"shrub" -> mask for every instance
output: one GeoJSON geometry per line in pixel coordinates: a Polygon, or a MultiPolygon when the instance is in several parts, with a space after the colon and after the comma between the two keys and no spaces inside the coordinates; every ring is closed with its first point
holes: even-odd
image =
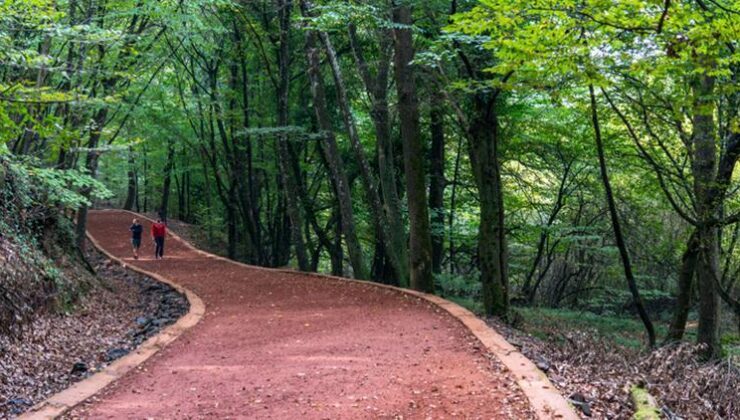
{"type": "Polygon", "coordinates": [[[63,215],[83,204],[90,204],[80,190],[90,191],[93,197],[104,197],[108,192],[90,177],[75,171],[61,171],[37,167],[32,161],[12,158],[6,153],[0,153],[0,331],[7,333],[16,333],[38,310],[65,307],[73,302],[85,285],[83,276],[70,274],[64,269],[74,265],[71,261],[81,262],[81,257],[75,246],[73,224],[63,215]]]}

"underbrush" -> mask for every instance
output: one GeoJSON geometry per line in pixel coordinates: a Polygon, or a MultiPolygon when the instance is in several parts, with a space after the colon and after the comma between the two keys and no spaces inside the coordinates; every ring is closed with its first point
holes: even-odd
{"type": "MultiPolygon", "coordinates": [[[[698,361],[701,348],[693,344],[696,338],[696,324],[693,314],[686,330],[685,342],[660,348],[652,352],[646,351],[646,337],[643,325],[625,302],[629,297],[622,293],[615,292],[584,303],[582,310],[529,307],[514,307],[510,319],[514,326],[495,320],[488,321],[543,370],[563,395],[575,401],[581,415],[586,418],[586,411],[594,418],[630,419],[634,413],[629,393],[630,385],[644,386],[658,401],[664,418],[735,418],[740,415],[740,401],[736,398],[740,386],[740,339],[730,319],[725,323],[725,333],[722,340],[726,357],[716,363],[702,363],[698,361]]],[[[476,280],[464,277],[437,276],[437,294],[466,307],[480,316],[483,312],[476,280]]],[[[655,303],[650,307],[659,339],[666,335],[670,312],[666,310],[670,297],[662,292],[646,293],[647,301],[655,303]]]]}
{"type": "MultiPolygon", "coordinates": [[[[595,417],[629,418],[633,408],[629,400],[628,386],[638,384],[647,388],[657,399],[665,418],[733,418],[740,410],[736,396],[740,385],[740,341],[735,333],[724,334],[723,342],[727,358],[714,363],[700,363],[698,358],[701,348],[691,343],[695,340],[695,325],[689,324],[684,343],[663,347],[647,353],[644,327],[640,321],[632,318],[599,315],[586,311],[515,307],[519,323],[516,330],[500,325],[496,327],[506,330],[509,337],[526,355],[547,368],[550,377],[566,396],[580,395],[585,397],[591,411],[601,413],[595,417]]],[[[667,322],[655,322],[657,336],[664,336],[667,330],[667,322]]]]}
{"type": "MultiPolygon", "coordinates": [[[[579,311],[559,309],[518,307],[514,309],[521,317],[522,321],[519,327],[523,330],[541,339],[559,339],[556,337],[552,337],[552,333],[563,329],[591,331],[595,334],[616,344],[629,349],[639,349],[644,347],[646,340],[643,325],[639,320],[621,317],[600,315],[585,311],[579,311]]],[[[656,332],[659,336],[665,334],[666,326],[659,323],[656,327],[656,332]]]]}
{"type": "MultiPolygon", "coordinates": [[[[552,341],[558,341],[562,340],[559,333],[566,331],[587,331],[603,340],[628,350],[639,351],[644,349],[647,341],[643,324],[638,319],[625,317],[600,315],[589,312],[564,309],[518,307],[514,309],[521,321],[517,327],[530,334],[541,339],[552,341]]],[[[740,336],[736,333],[727,331],[722,338],[723,350],[727,356],[740,363],[740,336]]],[[[686,342],[693,342],[696,337],[696,323],[690,322],[687,327],[684,337],[686,342]]],[[[656,321],[654,325],[658,338],[664,337],[668,329],[668,322],[656,321]]]]}
{"type": "MultiPolygon", "coordinates": [[[[606,290],[583,301],[579,309],[554,308],[519,306],[514,307],[511,321],[519,328],[541,339],[560,340],[550,332],[563,330],[582,331],[590,331],[605,340],[626,349],[639,350],[645,347],[647,340],[643,324],[635,314],[631,304],[631,296],[628,291],[614,290],[606,290]]],[[[481,297],[481,288],[476,276],[462,276],[444,274],[436,276],[435,282],[437,294],[462,306],[481,317],[484,313],[481,297]]],[[[668,293],[656,290],[646,290],[641,293],[650,313],[659,340],[667,334],[670,318],[673,299],[668,293]]],[[[736,331],[734,320],[728,315],[724,322],[725,333],[722,338],[723,349],[728,356],[740,358],[740,336],[736,331]]],[[[696,338],[696,315],[691,313],[684,337],[686,342],[693,342],[696,338]]]]}
{"type": "Polygon", "coordinates": [[[87,201],[76,190],[89,187],[93,194],[104,193],[104,189],[91,179],[74,171],[59,171],[41,168],[28,161],[20,161],[0,152],[0,333],[16,334],[40,311],[69,311],[80,295],[90,287],[94,279],[75,243],[73,224],[64,214],[87,201]]]}
{"type": "Polygon", "coordinates": [[[455,275],[444,273],[436,276],[435,281],[436,293],[440,296],[454,302],[478,315],[482,315],[484,311],[483,305],[481,299],[481,287],[480,283],[475,276],[467,276],[455,275]]]}
{"type": "Polygon", "coordinates": [[[740,409],[737,392],[740,387],[740,368],[727,359],[713,363],[702,363],[698,361],[702,347],[687,343],[662,347],[652,352],[641,351],[637,348],[619,345],[610,337],[616,325],[603,329],[576,327],[566,324],[538,323],[537,336],[527,331],[535,325],[524,318],[523,331],[493,320],[489,321],[529,358],[548,374],[550,379],[565,397],[577,401],[583,418],[586,410],[595,418],[630,419],[634,411],[629,394],[630,386],[637,385],[646,388],[657,400],[665,419],[735,418],[740,409]]]}

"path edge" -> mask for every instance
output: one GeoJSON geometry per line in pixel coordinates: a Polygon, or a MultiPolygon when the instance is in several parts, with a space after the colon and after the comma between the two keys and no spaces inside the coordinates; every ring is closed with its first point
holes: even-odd
{"type": "MultiPolygon", "coordinates": [[[[271,268],[249,265],[201,250],[177,234],[168,229],[168,235],[180,241],[189,249],[206,257],[242,266],[253,270],[306,276],[342,282],[350,282],[393,291],[418,298],[443,310],[463,325],[492,354],[510,371],[517,384],[525,395],[539,419],[546,420],[550,419],[579,420],[581,416],[577,415],[572,406],[550,381],[546,374],[483,320],[470,311],[455,303],[434,295],[384,284],[329,275],[320,273],[304,272],[289,269],[271,268]]],[[[128,210],[110,209],[103,209],[98,211],[125,212],[140,218],[144,218],[153,222],[151,218],[128,210]]]]}
{"type": "Polygon", "coordinates": [[[98,372],[83,380],[75,383],[32,407],[16,418],[20,420],[52,419],[60,417],[90,398],[96,395],[108,386],[140,366],[161,350],[174,341],[187,331],[199,323],[205,314],[206,308],[202,299],[190,290],[158,274],[127,264],[104,249],[98,241],[87,231],[86,235],[91,244],[109,259],[124,268],[144,275],[166,284],[185,295],[189,303],[189,311],[176,322],[145,341],[126,355],[118,359],[98,372]]]}

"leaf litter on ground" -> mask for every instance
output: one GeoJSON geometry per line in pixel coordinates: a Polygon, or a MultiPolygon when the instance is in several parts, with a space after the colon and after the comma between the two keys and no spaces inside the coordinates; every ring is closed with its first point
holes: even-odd
{"type": "Polygon", "coordinates": [[[16,336],[0,334],[0,418],[12,418],[59,391],[84,378],[97,372],[116,359],[122,357],[149,337],[168,325],[173,323],[187,312],[189,306],[185,297],[170,287],[116,265],[88,245],[87,259],[96,270],[99,282],[81,298],[71,310],[37,314],[34,320],[22,327],[22,332],[16,336]]]}
{"type": "Polygon", "coordinates": [[[709,363],[699,363],[700,346],[689,343],[673,344],[659,348],[651,352],[641,351],[617,345],[594,331],[552,329],[546,332],[548,338],[544,340],[537,338],[497,320],[489,319],[489,323],[499,331],[527,357],[534,361],[548,376],[555,386],[578,408],[577,412],[583,418],[614,419],[631,419],[634,413],[629,393],[630,385],[642,385],[656,398],[664,419],[740,419],[740,367],[730,359],[709,363]]]}

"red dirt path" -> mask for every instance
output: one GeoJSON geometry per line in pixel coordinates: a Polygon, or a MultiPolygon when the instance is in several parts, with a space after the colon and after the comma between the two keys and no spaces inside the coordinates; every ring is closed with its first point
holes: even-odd
{"type": "Polygon", "coordinates": [[[245,267],[200,255],[172,237],[167,240],[164,261],[153,261],[153,246],[145,236],[142,259],[135,261],[129,257],[128,227],[132,217],[125,212],[91,212],[88,229],[106,250],[132,264],[171,279],[198,294],[206,304],[206,314],[201,322],[140,367],[73,411],[69,417],[100,418],[346,418],[440,418],[525,419],[534,417],[523,393],[496,359],[482,351],[478,342],[454,319],[428,303],[400,293],[363,284],[245,267]]]}

